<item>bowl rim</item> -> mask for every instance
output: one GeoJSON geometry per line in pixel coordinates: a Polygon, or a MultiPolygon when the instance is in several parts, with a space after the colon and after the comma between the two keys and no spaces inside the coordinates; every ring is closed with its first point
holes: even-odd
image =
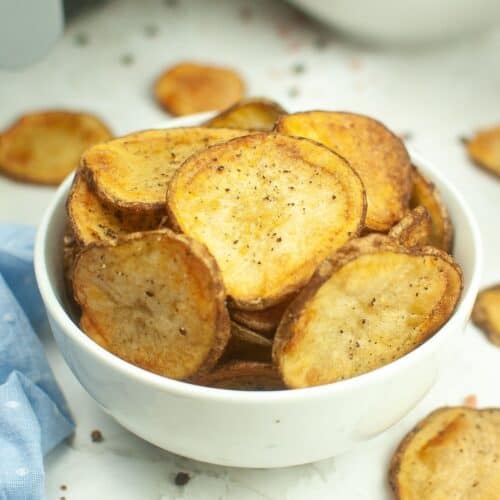
{"type": "MultiPolygon", "coordinates": [[[[376,383],[388,378],[426,355],[430,355],[460,319],[461,313],[468,303],[471,308],[478,290],[482,266],[482,245],[478,226],[470,209],[460,193],[431,164],[414,151],[409,150],[412,162],[422,169],[426,175],[430,172],[431,180],[444,188],[454,198],[461,209],[472,234],[473,261],[469,286],[464,292],[456,309],[448,321],[431,337],[412,351],[392,362],[369,372],[341,381],[318,386],[288,390],[266,391],[241,391],[208,387],[168,378],[148,371],[132,364],[107,351],[92,340],[75,324],[58,299],[51,285],[46,264],[47,256],[46,250],[48,229],[62,199],[66,197],[75,172],[69,175],[57,190],[44,213],[37,232],[34,253],[34,262],[36,279],[48,316],[60,326],[61,331],[89,355],[123,375],[125,380],[130,378],[159,390],[175,394],[182,397],[211,400],[229,401],[252,404],[257,402],[261,404],[270,404],[287,401],[296,401],[326,397],[335,393],[342,393],[355,390],[359,387],[376,383]]],[[[165,125],[169,127],[192,125],[210,117],[214,113],[203,113],[171,121],[165,125]]]]}

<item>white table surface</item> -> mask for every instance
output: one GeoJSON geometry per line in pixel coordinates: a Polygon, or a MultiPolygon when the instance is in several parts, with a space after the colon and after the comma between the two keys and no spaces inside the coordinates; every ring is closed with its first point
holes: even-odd
{"type": "MultiPolygon", "coordinates": [[[[314,22],[307,22],[286,4],[262,1],[183,1],[173,2],[118,0],[81,16],[69,26],[63,38],[44,60],[20,72],[0,72],[0,129],[8,125],[17,115],[32,109],[63,107],[95,111],[108,121],[117,134],[157,125],[168,118],[151,99],[151,83],[161,69],[182,59],[218,62],[237,67],[247,81],[249,94],[273,97],[290,110],[312,108],[353,110],[379,117],[397,132],[411,132],[409,144],[442,169],[464,195],[476,215],[485,244],[484,285],[500,280],[499,181],[469,164],[458,138],[479,127],[500,122],[500,29],[454,45],[422,51],[379,52],[348,44],[314,22]],[[292,71],[297,62],[304,66],[304,72],[292,71]]],[[[386,479],[387,463],[396,444],[419,418],[437,406],[462,403],[467,394],[476,394],[480,406],[500,405],[498,386],[500,371],[500,350],[489,344],[478,330],[471,326],[452,348],[437,384],[419,405],[394,428],[342,456],[304,466],[275,470],[242,470],[202,464],[167,453],[135,437],[102,412],[80,386],[62,360],[49,332],[42,334],[50,362],[73,411],[78,426],[73,441],[56,449],[46,459],[48,499],[86,500],[91,499],[236,499],[247,500],[360,499],[379,500],[391,498],[386,479]],[[191,481],[183,488],[173,485],[173,475],[179,470],[191,473],[191,481]],[[89,437],[93,429],[101,430],[105,441],[94,444],[89,437]]],[[[37,224],[54,189],[24,185],[0,177],[0,222],[19,222],[37,224]]]]}

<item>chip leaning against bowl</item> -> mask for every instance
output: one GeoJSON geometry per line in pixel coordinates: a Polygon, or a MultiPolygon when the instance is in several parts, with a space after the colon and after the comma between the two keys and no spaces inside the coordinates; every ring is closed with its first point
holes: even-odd
{"type": "MultiPolygon", "coordinates": [[[[411,196],[415,175],[402,142],[377,121],[346,113],[316,112],[278,115],[277,131],[254,133],[243,129],[255,128],[253,115],[246,125],[244,113],[238,117],[238,130],[196,127],[135,134],[142,139],[130,162],[120,164],[130,155],[128,141],[120,139],[100,144],[94,153],[85,152],[79,177],[97,214],[97,229],[103,220],[113,228],[113,237],[106,237],[106,231],[92,230],[90,238],[77,237],[76,265],[66,266],[75,297],[82,309],[81,328],[108,350],[131,363],[168,377],[208,384],[224,373],[224,383],[217,382],[218,387],[273,390],[327,384],[357,376],[399,359],[433,335],[451,317],[460,297],[463,282],[460,267],[447,252],[450,237],[433,236],[445,223],[447,235],[452,233],[445,206],[439,201],[439,210],[422,197],[411,196]],[[262,363],[272,360],[274,373],[281,383],[240,383],[244,367],[245,380],[261,379],[262,363]],[[321,144],[307,138],[315,117],[321,120],[321,144]],[[363,156],[344,155],[352,141],[363,144],[363,156]],[[382,141],[387,154],[370,157],[374,139],[382,141]],[[124,197],[123,183],[140,179],[140,188],[124,197]],[[397,166],[396,178],[378,164],[385,157],[397,166]],[[169,157],[168,173],[164,177],[155,156],[169,157]],[[117,190],[115,176],[105,174],[108,169],[126,172],[117,190]],[[159,152],[156,142],[159,134],[170,149],[159,152]],[[389,191],[384,188],[383,175],[392,180],[389,191]],[[172,276],[186,276],[181,288],[172,276]]],[[[68,204],[72,229],[78,235],[93,224],[78,219],[92,212],[76,209],[75,201],[68,204]]]]}

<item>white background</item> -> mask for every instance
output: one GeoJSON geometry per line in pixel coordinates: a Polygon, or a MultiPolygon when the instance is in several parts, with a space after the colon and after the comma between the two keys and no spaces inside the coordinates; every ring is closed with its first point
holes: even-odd
{"type": "MultiPolygon", "coordinates": [[[[316,108],[351,110],[376,116],[398,133],[411,133],[408,143],[443,171],[463,194],[477,217],[485,247],[484,285],[500,280],[499,202],[500,181],[470,165],[458,137],[500,121],[500,30],[442,47],[383,52],[349,44],[321,26],[303,18],[285,4],[263,1],[181,1],[172,8],[167,1],[113,1],[80,17],[69,25],[63,38],[44,60],[25,70],[11,73],[0,72],[0,128],[6,127],[18,115],[31,109],[62,108],[89,110],[101,115],[117,134],[158,125],[169,117],[156,106],[151,96],[151,85],[160,70],[182,59],[228,64],[238,69],[246,80],[249,95],[264,95],[280,101],[289,110],[316,108]],[[302,73],[292,70],[298,62],[305,67],[302,73]]],[[[128,433],[101,412],[79,385],[61,359],[49,333],[42,334],[53,368],[77,420],[77,432],[71,443],[64,444],[47,457],[47,497],[77,500],[100,499],[236,499],[247,500],[358,499],[381,500],[391,497],[386,483],[387,463],[396,444],[421,416],[437,406],[462,403],[467,394],[476,394],[480,406],[499,405],[500,350],[489,344],[478,330],[469,325],[466,335],[456,341],[434,389],[406,418],[388,432],[345,455],[309,465],[279,470],[254,470],[230,469],[193,462],[157,449],[128,433]],[[173,475],[180,469],[191,473],[192,479],[183,489],[173,485],[173,475]],[[100,428],[106,440],[100,444],[90,442],[90,431],[100,428]]],[[[0,177],[0,222],[37,223],[54,189],[24,185],[0,177]]]]}

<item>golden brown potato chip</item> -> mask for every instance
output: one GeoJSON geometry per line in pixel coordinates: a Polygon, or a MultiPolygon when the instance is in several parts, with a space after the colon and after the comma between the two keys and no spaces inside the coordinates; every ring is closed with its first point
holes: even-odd
{"type": "Polygon", "coordinates": [[[405,215],[411,191],[411,166],[409,157],[403,142],[378,121],[365,116],[341,112],[311,111],[280,116],[276,130],[290,135],[308,138],[325,145],[347,160],[352,167],[360,176],[366,190],[367,204],[366,227],[373,231],[387,231],[405,215]]]}
{"type": "Polygon", "coordinates": [[[432,231],[432,223],[429,213],[426,208],[419,206],[412,210],[395,225],[391,229],[388,234],[388,236],[395,239],[405,246],[410,248],[415,246],[419,247],[429,245],[432,231]]]}
{"type": "Polygon", "coordinates": [[[287,386],[293,388],[325,384],[353,377],[375,369],[403,356],[425,341],[447,321],[456,307],[462,288],[462,276],[459,266],[445,253],[432,247],[408,249],[386,236],[371,235],[350,242],[322,263],[309,283],[288,308],[276,332],[273,348],[273,357],[287,386]]]}
{"type": "Polygon", "coordinates": [[[253,391],[272,390],[281,390],[285,388],[278,372],[271,364],[258,362],[246,361],[232,361],[222,366],[210,373],[200,378],[198,382],[203,385],[224,389],[253,391]]]}
{"type": "Polygon", "coordinates": [[[207,111],[224,109],[234,104],[243,97],[245,89],[244,83],[240,76],[235,71],[228,68],[209,66],[192,63],[182,63],[172,67],[160,75],[154,86],[154,93],[157,101],[162,107],[175,116],[179,116],[207,111]]]}
{"type": "Polygon", "coordinates": [[[129,212],[106,206],[99,199],[90,189],[86,181],[81,175],[77,174],[73,183],[67,202],[67,209],[69,221],[71,225],[73,233],[82,247],[91,243],[100,241],[113,242],[119,237],[129,233],[159,228],[163,217],[167,217],[160,212],[154,213],[129,212]]]}
{"type": "Polygon", "coordinates": [[[242,100],[205,123],[205,126],[219,128],[230,128],[263,131],[271,131],[274,127],[279,116],[287,112],[277,103],[263,98],[252,98],[242,100]]]}
{"type": "Polygon", "coordinates": [[[500,176],[500,125],[484,130],[478,132],[471,140],[466,143],[467,150],[470,157],[476,164],[497,176],[500,176]]]}
{"type": "Polygon", "coordinates": [[[248,133],[248,131],[204,128],[199,127],[141,131],[98,145],[87,150],[81,160],[82,171],[100,199],[112,206],[142,212],[164,210],[167,185],[174,173],[184,160],[193,154],[208,147],[248,133]]]}
{"type": "Polygon", "coordinates": [[[167,229],[128,235],[112,244],[93,244],[82,250],[76,261],[73,276],[74,295],[82,310],[82,327],[89,336],[109,351],[127,361],[145,369],[175,379],[186,379],[197,373],[211,369],[221,355],[228,340],[230,332],[229,316],[225,307],[225,293],[217,265],[204,246],[183,235],[178,235],[167,229]]]}
{"type": "Polygon", "coordinates": [[[331,252],[358,234],[363,225],[366,204],[364,190],[360,179],[343,159],[326,148],[308,140],[284,135],[259,133],[235,139],[208,149],[190,157],[175,174],[169,186],[167,200],[169,220],[173,226],[206,245],[219,264],[228,294],[239,309],[263,309],[283,301],[309,280],[319,262],[331,252]]]}
{"type": "Polygon", "coordinates": [[[231,360],[244,360],[271,363],[271,355],[272,341],[269,339],[253,331],[234,322],[231,322],[231,336],[224,353],[218,364],[223,364],[231,360]]]}
{"type": "Polygon", "coordinates": [[[392,459],[389,476],[390,484],[398,500],[449,500],[453,499],[474,500],[495,500],[499,498],[500,486],[500,409],[476,409],[461,407],[444,407],[433,412],[419,423],[402,441],[392,459]]]}
{"type": "Polygon", "coordinates": [[[78,166],[79,157],[87,147],[111,138],[111,133],[105,124],[95,116],[89,114],[61,111],[48,111],[28,114],[23,116],[8,129],[0,135],[0,172],[17,180],[41,184],[58,184],[74,169],[78,166]]]}
{"type": "Polygon", "coordinates": [[[232,307],[230,307],[229,311],[232,318],[235,322],[259,333],[269,336],[274,333],[282,317],[284,312],[292,299],[288,299],[284,301],[265,309],[253,311],[249,311],[232,307]]]}
{"type": "Polygon", "coordinates": [[[482,329],[491,341],[492,342],[500,347],[500,285],[496,285],[481,291],[478,295],[473,309],[471,318],[475,325],[482,329]]]}
{"type": "Polygon", "coordinates": [[[451,250],[453,234],[453,229],[448,211],[440,196],[438,191],[434,184],[424,177],[423,174],[413,167],[412,177],[413,181],[412,195],[410,201],[410,207],[415,208],[419,206],[426,208],[431,218],[432,228],[430,240],[429,244],[445,251],[449,253],[451,250]]]}

